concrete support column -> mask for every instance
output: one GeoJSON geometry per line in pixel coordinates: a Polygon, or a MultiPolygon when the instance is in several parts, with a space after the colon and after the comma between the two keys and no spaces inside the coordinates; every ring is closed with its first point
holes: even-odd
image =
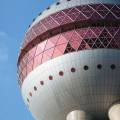
{"type": "Polygon", "coordinates": [[[116,104],[114,105],[110,108],[108,113],[109,117],[110,120],[120,120],[120,104],[116,104]]]}
{"type": "Polygon", "coordinates": [[[84,111],[76,110],[71,112],[67,115],[67,116],[66,120],[90,120],[90,118],[84,111]]]}

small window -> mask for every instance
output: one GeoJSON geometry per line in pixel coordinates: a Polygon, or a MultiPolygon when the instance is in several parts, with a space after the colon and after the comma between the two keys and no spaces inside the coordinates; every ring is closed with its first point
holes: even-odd
{"type": "Polygon", "coordinates": [[[35,19],[35,17],[33,20],[34,23],[35,19]]]}
{"type": "Polygon", "coordinates": [[[77,70],[75,68],[71,68],[71,72],[75,72],[77,70]]]}
{"type": "Polygon", "coordinates": [[[34,85],[34,90],[37,91],[37,87],[35,86],[34,85]]]}
{"type": "Polygon", "coordinates": [[[40,16],[42,13],[41,11],[38,15],[40,16]]]}
{"type": "Polygon", "coordinates": [[[111,66],[112,71],[113,70],[117,67],[113,64],[111,66]]]}
{"type": "Polygon", "coordinates": [[[86,64],[84,67],[84,70],[88,70],[89,68],[86,64]]]}
{"type": "Polygon", "coordinates": [[[29,95],[32,97],[32,93],[30,91],[29,95]]]}
{"type": "Polygon", "coordinates": [[[49,78],[49,80],[53,80],[53,76],[50,75],[49,78]]]}
{"type": "Polygon", "coordinates": [[[40,84],[43,85],[44,85],[44,81],[40,81],[40,84]]]}
{"type": "Polygon", "coordinates": [[[98,69],[102,69],[102,65],[100,64],[98,64],[97,67],[98,69]]]}
{"type": "Polygon", "coordinates": [[[59,5],[60,3],[61,2],[57,2],[56,5],[59,5]]]}
{"type": "Polygon", "coordinates": [[[60,76],[63,76],[64,74],[63,70],[62,72],[61,70],[59,73],[60,76]]]}
{"type": "Polygon", "coordinates": [[[47,10],[51,9],[49,8],[51,7],[47,7],[47,10]]]}

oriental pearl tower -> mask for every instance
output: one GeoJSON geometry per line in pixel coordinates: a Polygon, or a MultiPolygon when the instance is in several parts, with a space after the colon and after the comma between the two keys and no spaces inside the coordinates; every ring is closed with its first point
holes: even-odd
{"type": "Polygon", "coordinates": [[[24,41],[20,50],[17,64],[18,68],[19,84],[24,101],[27,106],[35,119],[36,120],[120,120],[120,0],[60,0],[45,9],[43,12],[39,13],[38,17],[34,19],[32,24],[29,27],[25,35],[24,41]]]}

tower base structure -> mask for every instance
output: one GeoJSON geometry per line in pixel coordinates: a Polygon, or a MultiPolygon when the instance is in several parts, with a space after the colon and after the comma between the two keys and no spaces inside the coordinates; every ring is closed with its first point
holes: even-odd
{"type": "MultiPolygon", "coordinates": [[[[108,113],[109,117],[110,120],[120,120],[120,104],[116,104],[114,105],[110,108],[108,113]]],[[[77,120],[77,119],[76,118],[76,120],[77,120]]]]}
{"type": "Polygon", "coordinates": [[[67,115],[66,120],[91,120],[89,115],[83,111],[79,110],[76,110],[71,112],[67,115]]]}

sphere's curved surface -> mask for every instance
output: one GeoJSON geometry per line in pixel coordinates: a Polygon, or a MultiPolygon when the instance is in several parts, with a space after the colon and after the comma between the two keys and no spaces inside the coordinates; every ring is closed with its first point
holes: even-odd
{"type": "Polygon", "coordinates": [[[96,0],[70,0],[69,2],[66,0],[60,0],[60,1],[52,5],[45,10],[44,9],[43,13],[39,14],[41,15],[37,17],[35,21],[31,24],[31,27],[38,23],[39,21],[50,15],[54,13],[56,13],[62,10],[78,6],[82,5],[93,4],[98,4],[102,3],[107,4],[119,4],[120,2],[119,0],[98,0],[100,1],[96,0]]]}
{"type": "Polygon", "coordinates": [[[104,50],[98,49],[96,50],[88,50],[71,53],[61,57],[56,58],[45,63],[40,66],[30,73],[27,78],[26,78],[22,87],[22,93],[24,97],[25,103],[29,104],[29,108],[38,120],[40,119],[59,120],[65,120],[66,118],[65,116],[71,111],[77,109],[81,109],[87,112],[94,117],[106,117],[103,115],[107,115],[107,111],[110,106],[111,105],[115,102],[119,100],[120,96],[120,91],[119,93],[120,87],[120,77],[119,79],[120,73],[120,51],[116,50],[104,50]],[[112,69],[111,66],[113,65],[117,66],[116,67],[112,69]],[[30,97],[29,93],[32,93],[32,97],[30,97]],[[98,68],[98,65],[101,65],[101,68],[98,68]],[[44,84],[40,84],[42,80],[44,84]],[[28,103],[27,98],[29,99],[29,103],[28,103]],[[33,89],[37,88],[37,90],[33,89]],[[62,74],[59,73],[61,72],[62,74]]]}
{"type": "Polygon", "coordinates": [[[111,105],[117,102],[118,103],[120,99],[120,32],[120,0],[61,0],[46,9],[41,15],[36,18],[28,30],[26,34],[25,39],[20,52],[18,60],[18,68],[19,82],[24,100],[27,105],[32,113],[36,120],[65,120],[67,115],[70,111],[79,109],[91,115],[92,119],[107,119],[107,112],[111,105]]]}

